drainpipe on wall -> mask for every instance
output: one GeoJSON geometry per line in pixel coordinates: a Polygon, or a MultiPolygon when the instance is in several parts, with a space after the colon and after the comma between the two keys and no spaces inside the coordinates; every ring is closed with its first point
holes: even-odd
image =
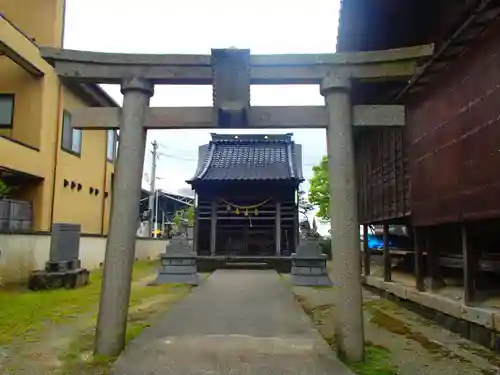
{"type": "Polygon", "coordinates": [[[55,195],[56,181],[57,166],[58,162],[59,149],[60,145],[59,142],[60,134],[59,132],[61,119],[62,107],[63,86],[59,80],[59,93],[57,109],[57,117],[56,124],[54,154],[53,159],[54,163],[52,173],[52,187],[51,185],[52,193],[51,201],[50,214],[49,227],[46,229],[50,232],[52,227],[54,216],[55,195]]]}
{"type": "Polygon", "coordinates": [[[103,186],[102,194],[101,215],[101,235],[104,235],[105,217],[105,213],[106,199],[105,194],[106,190],[107,168],[108,161],[107,157],[108,139],[109,134],[106,130],[105,136],[104,161],[104,169],[103,182],[102,186],[103,186]]]}

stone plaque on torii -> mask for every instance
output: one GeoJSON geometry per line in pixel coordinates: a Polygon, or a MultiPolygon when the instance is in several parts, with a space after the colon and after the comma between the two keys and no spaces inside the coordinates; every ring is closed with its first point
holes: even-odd
{"type": "Polygon", "coordinates": [[[397,80],[408,81],[416,72],[418,60],[430,56],[433,50],[433,46],[418,46],[393,50],[327,54],[253,55],[248,50],[232,49],[216,49],[209,55],[154,55],[101,53],[42,48],[43,57],[54,66],[61,79],[77,83],[97,83],[120,84],[124,96],[123,108],[85,108],[72,113],[74,127],[84,129],[120,129],[119,157],[116,162],[115,182],[109,234],[107,241],[102,294],[97,328],[96,353],[104,355],[116,355],[123,349],[135,245],[135,234],[147,129],[264,128],[326,128],[330,183],[333,280],[337,306],[337,344],[351,361],[363,359],[363,333],[359,230],[357,217],[353,135],[353,126],[405,126],[404,106],[393,105],[351,105],[352,81],[397,80]],[[249,86],[253,84],[318,84],[326,106],[282,107],[251,107],[249,86]],[[149,101],[157,84],[176,85],[213,85],[213,107],[173,108],[149,108],[149,101]]]}

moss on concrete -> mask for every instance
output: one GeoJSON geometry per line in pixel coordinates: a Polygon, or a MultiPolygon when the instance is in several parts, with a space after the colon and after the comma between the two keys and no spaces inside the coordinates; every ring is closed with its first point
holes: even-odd
{"type": "MultiPolygon", "coordinates": [[[[390,363],[390,351],[382,346],[375,345],[370,342],[366,342],[365,351],[365,361],[360,363],[347,361],[346,359],[339,355],[339,357],[351,370],[360,375],[398,375],[397,368],[390,363]]],[[[334,308],[334,304],[326,304],[314,306],[309,304],[306,298],[294,293],[297,301],[300,303],[304,310],[311,318],[326,341],[333,350],[337,351],[335,340],[332,330],[328,326],[331,322],[334,308]]]]}

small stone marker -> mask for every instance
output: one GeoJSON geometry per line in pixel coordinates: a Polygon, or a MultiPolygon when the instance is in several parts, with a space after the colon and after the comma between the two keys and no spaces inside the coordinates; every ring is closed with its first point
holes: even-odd
{"type": "Polygon", "coordinates": [[[87,269],[81,268],[81,262],[79,259],[80,229],[80,224],[75,224],[55,223],[52,227],[50,252],[49,259],[46,263],[45,270],[38,270],[32,273],[28,282],[28,287],[33,290],[48,289],[53,289],[62,287],[73,288],[88,284],[89,272],[87,269]]]}
{"type": "Polygon", "coordinates": [[[199,276],[197,272],[196,261],[196,254],[191,247],[187,238],[172,238],[168,247],[167,248],[165,253],[161,255],[161,265],[157,277],[150,285],[176,284],[195,285],[199,285],[199,276]]]}
{"type": "Polygon", "coordinates": [[[314,239],[307,238],[302,240],[297,248],[297,252],[292,255],[292,260],[291,281],[293,285],[300,286],[331,286],[332,283],[328,275],[326,261],[327,263],[327,256],[321,252],[318,242],[314,239]]]}

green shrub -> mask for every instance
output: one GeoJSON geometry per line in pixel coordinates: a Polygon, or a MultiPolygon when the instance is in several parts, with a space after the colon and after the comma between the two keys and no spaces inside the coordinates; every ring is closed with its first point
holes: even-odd
{"type": "Polygon", "coordinates": [[[9,193],[11,189],[10,188],[6,183],[1,180],[0,181],[0,199],[6,198],[9,193]]]}

